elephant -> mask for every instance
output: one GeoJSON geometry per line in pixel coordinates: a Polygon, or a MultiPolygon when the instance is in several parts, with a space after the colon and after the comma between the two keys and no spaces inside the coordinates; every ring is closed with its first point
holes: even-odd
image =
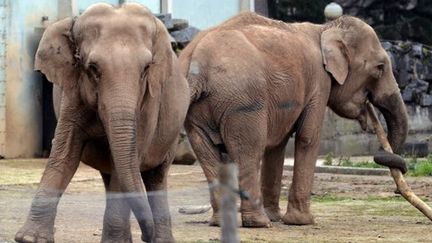
{"type": "Polygon", "coordinates": [[[142,234],[142,240],[148,242],[174,242],[167,199],[167,174],[174,157],[180,130],[183,126],[189,103],[189,90],[187,80],[181,75],[177,57],[171,48],[169,35],[163,23],[152,14],[148,8],[136,3],[126,3],[117,8],[103,2],[91,6],[78,17],[60,20],[49,26],[44,32],[35,57],[35,69],[45,74],[46,78],[54,84],[54,104],[57,109],[58,121],[50,155],[38,189],[33,199],[28,217],[24,225],[15,236],[16,242],[54,242],[54,221],[59,200],[77,169],[80,161],[100,171],[107,192],[106,207],[103,222],[102,242],[131,242],[130,215],[131,210],[139,224],[142,234]]]}
{"type": "MultiPolygon", "coordinates": [[[[219,164],[225,162],[221,159],[224,152],[239,168],[239,189],[248,193],[250,198],[241,200],[240,210],[243,227],[270,227],[273,220],[292,225],[307,225],[315,222],[310,209],[310,199],[316,160],[319,152],[320,136],[325,111],[328,107],[341,117],[358,121],[363,129],[367,129],[367,119],[366,100],[378,107],[385,118],[389,133],[388,138],[393,148],[397,151],[407,138],[407,112],[392,70],[390,60],[372,27],[356,17],[344,16],[323,24],[301,23],[286,23],[269,19],[253,13],[242,13],[217,26],[202,32],[183,50],[179,58],[181,71],[188,81],[191,91],[191,101],[185,123],[187,134],[208,182],[212,184],[217,180],[219,164]],[[285,148],[290,137],[295,137],[293,180],[289,191],[287,211],[283,216],[279,208],[285,148]]],[[[220,218],[218,202],[221,195],[210,185],[210,197],[213,213],[209,225],[218,226],[220,218]]]]}

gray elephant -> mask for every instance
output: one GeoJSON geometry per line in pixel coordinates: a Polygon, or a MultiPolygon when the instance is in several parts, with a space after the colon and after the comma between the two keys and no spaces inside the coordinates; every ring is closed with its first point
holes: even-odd
{"type": "MultiPolygon", "coordinates": [[[[192,93],[192,98],[185,125],[190,141],[209,183],[217,179],[217,168],[221,160],[221,153],[226,152],[239,166],[239,187],[250,194],[251,199],[241,201],[242,225],[246,227],[269,227],[271,222],[282,219],[284,223],[301,225],[314,223],[310,208],[310,200],[315,164],[319,148],[320,132],[327,105],[341,117],[358,120],[363,128],[367,127],[366,100],[372,102],[384,115],[389,131],[389,140],[395,150],[401,147],[407,137],[407,112],[391,69],[391,63],[374,30],[360,19],[344,16],[322,25],[307,23],[288,24],[268,19],[252,13],[243,13],[214,28],[200,33],[182,52],[180,58],[182,73],[187,77],[192,93]],[[287,212],[282,218],[280,214],[279,204],[285,147],[289,139],[295,132],[295,160],[292,185],[289,192],[287,212]]],[[[210,224],[219,225],[218,193],[211,189],[211,199],[213,214],[210,224]]]]}
{"type": "Polygon", "coordinates": [[[100,171],[107,191],[107,199],[102,238],[103,242],[131,242],[130,221],[130,210],[134,213],[142,232],[142,240],[150,242],[174,242],[172,232],[166,192],[167,188],[167,171],[174,157],[178,136],[186,115],[189,99],[188,83],[180,73],[175,53],[171,49],[169,35],[163,24],[146,8],[139,4],[127,3],[118,8],[105,4],[95,4],[90,7],[77,19],[68,18],[57,22],[48,27],[43,36],[36,54],[35,69],[41,71],[55,86],[56,106],[61,102],[57,126],[51,153],[38,190],[33,200],[28,218],[24,225],[16,235],[15,240],[19,242],[54,242],[54,223],[57,205],[62,194],[76,171],[80,160],[100,171]],[[122,197],[108,196],[112,194],[121,193],[122,197]]]}

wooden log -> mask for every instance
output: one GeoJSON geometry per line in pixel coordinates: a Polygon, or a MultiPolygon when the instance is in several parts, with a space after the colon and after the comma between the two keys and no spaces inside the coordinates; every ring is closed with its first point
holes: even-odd
{"type": "MultiPolygon", "coordinates": [[[[399,169],[390,168],[390,172],[396,184],[398,190],[405,199],[420,211],[428,218],[432,221],[432,209],[423,201],[418,197],[414,193],[406,182],[402,173],[399,169]]],[[[373,106],[370,102],[367,102],[367,108],[369,117],[371,120],[373,127],[378,139],[384,150],[390,153],[394,153],[389,142],[386,134],[379,120],[375,110],[373,106]]]]}
{"type": "Polygon", "coordinates": [[[178,209],[178,212],[182,214],[192,215],[193,214],[202,214],[207,212],[211,209],[211,205],[209,204],[206,205],[190,206],[188,206],[182,207],[178,209]]]}

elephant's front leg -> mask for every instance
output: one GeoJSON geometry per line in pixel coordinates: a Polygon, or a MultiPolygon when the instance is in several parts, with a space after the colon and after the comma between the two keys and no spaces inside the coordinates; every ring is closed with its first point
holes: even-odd
{"type": "MultiPolygon", "coordinates": [[[[55,134],[55,138],[53,142],[52,150],[38,189],[32,203],[28,217],[23,227],[16,233],[15,238],[16,242],[54,242],[54,224],[58,202],[62,194],[66,188],[77,169],[79,163],[84,140],[86,135],[82,130],[80,124],[81,118],[76,118],[70,115],[61,115],[55,134]]],[[[62,110],[68,110],[73,113],[74,110],[67,107],[62,107],[62,110]]],[[[80,113],[73,114],[79,116],[80,113]]]]}
{"type": "Polygon", "coordinates": [[[155,227],[155,237],[154,242],[160,243],[164,243],[175,242],[172,232],[171,227],[171,220],[167,196],[167,175],[170,163],[172,162],[165,162],[156,168],[146,172],[141,173],[144,183],[148,192],[147,196],[152,210],[153,215],[153,219],[155,227]]]}
{"type": "Polygon", "coordinates": [[[310,211],[310,197],[312,189],[315,167],[319,149],[320,139],[320,134],[325,108],[320,106],[326,102],[311,102],[304,110],[297,129],[295,140],[295,159],[293,173],[293,177],[288,199],[287,213],[283,217],[282,219],[285,224],[302,225],[314,224],[314,219],[310,211]]]}

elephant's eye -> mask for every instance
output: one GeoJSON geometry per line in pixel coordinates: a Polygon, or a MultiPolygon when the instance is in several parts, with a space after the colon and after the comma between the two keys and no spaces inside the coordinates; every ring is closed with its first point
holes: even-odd
{"type": "Polygon", "coordinates": [[[148,73],[150,66],[151,65],[147,65],[143,70],[141,74],[141,78],[143,81],[146,77],[148,73]]]}
{"type": "Polygon", "coordinates": [[[91,77],[94,81],[98,81],[100,78],[101,74],[98,67],[96,63],[89,63],[87,69],[91,77]]]}
{"type": "Polygon", "coordinates": [[[385,64],[381,63],[377,65],[377,69],[380,71],[383,71],[384,69],[384,65],[385,64]]]}
{"type": "Polygon", "coordinates": [[[385,66],[383,63],[381,63],[377,65],[376,68],[375,72],[374,72],[373,76],[378,79],[382,77],[380,76],[382,76],[384,72],[385,66]]]}

